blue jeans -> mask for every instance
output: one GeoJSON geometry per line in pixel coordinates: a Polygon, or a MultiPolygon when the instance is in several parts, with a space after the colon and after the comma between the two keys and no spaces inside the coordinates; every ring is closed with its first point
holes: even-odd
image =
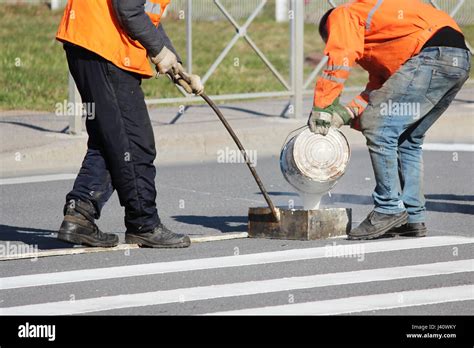
{"type": "Polygon", "coordinates": [[[410,59],[377,90],[371,92],[368,106],[361,117],[361,128],[366,139],[375,175],[376,185],[373,195],[375,211],[386,214],[396,214],[406,210],[409,215],[409,223],[425,222],[425,201],[423,193],[423,171],[422,144],[427,131],[449,106],[469,76],[471,53],[463,49],[446,47],[429,47],[410,59]]]}

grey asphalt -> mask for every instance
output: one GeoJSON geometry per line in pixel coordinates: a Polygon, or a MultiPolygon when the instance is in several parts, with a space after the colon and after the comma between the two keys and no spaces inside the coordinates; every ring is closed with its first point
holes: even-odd
{"type": "MultiPolygon", "coordinates": [[[[158,166],[157,183],[159,213],[164,223],[174,230],[191,235],[216,234],[246,231],[247,211],[249,207],[264,206],[264,201],[245,164],[239,163],[217,163],[217,161],[192,165],[172,166],[158,166]]],[[[474,198],[472,173],[474,154],[470,152],[458,152],[458,161],[453,161],[453,152],[434,152],[426,151],[425,156],[425,188],[428,212],[428,223],[432,233],[447,235],[470,235],[474,220],[474,198]]],[[[50,182],[0,186],[2,199],[0,203],[1,239],[37,244],[40,249],[63,246],[48,235],[56,231],[61,221],[65,195],[72,188],[72,181],[50,182]]],[[[353,223],[360,222],[370,210],[372,202],[371,193],[375,184],[368,154],[364,148],[353,151],[348,170],[329,196],[324,197],[323,204],[327,207],[349,207],[353,209],[353,223]]],[[[300,198],[282,177],[277,157],[257,159],[257,169],[277,205],[285,207],[292,203],[296,206],[301,204],[300,198]]],[[[104,231],[118,233],[123,236],[123,211],[115,194],[104,209],[98,224],[104,231]]]]}
{"type": "MultiPolygon", "coordinates": [[[[287,262],[272,264],[144,276],[5,290],[0,291],[0,307],[68,300],[72,295],[77,299],[114,295],[278,278],[462,260],[472,258],[473,244],[458,246],[457,252],[453,253],[453,246],[447,246],[366,254],[363,261],[352,258],[328,258],[287,262]]],[[[158,166],[158,205],[163,222],[174,230],[192,235],[218,234],[246,231],[246,216],[248,207],[265,204],[244,164],[219,163],[213,161],[190,165],[158,166]]],[[[21,260],[0,262],[0,273],[2,277],[85,269],[226,256],[305,248],[326,246],[334,241],[295,241],[252,239],[237,239],[226,241],[195,244],[188,249],[176,250],[135,249],[128,254],[122,251],[44,258],[35,261],[21,260]]],[[[472,272],[445,275],[327,287],[200,301],[193,301],[171,304],[104,311],[95,314],[199,314],[220,311],[287,304],[290,294],[296,303],[374,294],[472,284],[472,272]]],[[[474,153],[459,151],[457,161],[453,161],[453,153],[425,151],[425,187],[428,211],[428,224],[431,236],[471,236],[474,219],[474,188],[472,174],[474,153]]],[[[0,186],[0,239],[5,243],[30,243],[42,249],[70,247],[55,240],[54,233],[61,221],[61,211],[65,195],[72,186],[72,181],[50,182],[0,186]]],[[[352,207],[354,224],[362,220],[372,207],[370,195],[375,182],[366,149],[355,149],[346,174],[323,203],[325,207],[352,207]]],[[[291,199],[298,206],[301,201],[282,177],[276,157],[258,158],[257,169],[277,205],[287,206],[291,199]]],[[[473,314],[473,300],[433,305],[367,312],[361,314],[473,314]]],[[[119,233],[123,239],[123,213],[115,195],[104,210],[99,225],[105,231],[119,233]]],[[[354,242],[338,238],[337,244],[350,244],[354,242]]]]}

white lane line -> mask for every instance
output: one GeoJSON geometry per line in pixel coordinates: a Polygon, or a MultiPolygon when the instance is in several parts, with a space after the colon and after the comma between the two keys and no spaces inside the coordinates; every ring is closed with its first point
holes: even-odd
{"type": "MultiPolygon", "coordinates": [[[[245,266],[325,258],[335,254],[334,247],[335,240],[324,247],[301,249],[294,249],[282,251],[207,258],[178,261],[103,268],[83,269],[79,270],[6,277],[0,279],[0,290],[27,287],[80,282],[85,281],[100,280],[169,273],[245,266]]],[[[354,257],[354,251],[365,254],[383,252],[468,244],[474,243],[474,238],[455,236],[436,236],[419,239],[405,239],[353,244],[340,244],[341,248],[337,252],[337,257],[350,256],[354,257]]]]}
{"type": "Polygon", "coordinates": [[[175,303],[175,302],[207,300],[237,296],[243,296],[301,289],[317,288],[328,286],[366,283],[371,282],[434,276],[473,271],[473,260],[463,260],[459,261],[447,262],[376,269],[298,277],[265,280],[187,288],[132,294],[101,297],[70,301],[53,302],[0,308],[0,315],[61,315],[86,313],[116,309],[175,303]]]}
{"type": "Polygon", "coordinates": [[[434,151],[451,152],[455,151],[464,152],[474,152],[474,144],[454,143],[456,144],[436,143],[427,143],[422,145],[423,150],[428,151],[434,151]]]}
{"type": "Polygon", "coordinates": [[[338,299],[268,307],[255,308],[231,311],[208,313],[208,315],[337,315],[369,311],[373,311],[408,307],[461,301],[474,300],[474,285],[464,285],[462,286],[447,287],[419,290],[407,291],[364,296],[351,297],[338,299]]]}
{"type": "Polygon", "coordinates": [[[27,183],[35,183],[55,181],[74,180],[77,176],[77,174],[52,174],[50,175],[44,175],[32,176],[12,178],[8,178],[0,179],[0,186],[3,185],[24,184],[27,183]]]}
{"type": "Polygon", "coordinates": [[[191,242],[194,243],[201,243],[219,241],[229,240],[236,239],[241,239],[248,238],[248,233],[246,232],[237,232],[233,233],[224,233],[220,235],[214,235],[194,236],[190,236],[191,242]]]}

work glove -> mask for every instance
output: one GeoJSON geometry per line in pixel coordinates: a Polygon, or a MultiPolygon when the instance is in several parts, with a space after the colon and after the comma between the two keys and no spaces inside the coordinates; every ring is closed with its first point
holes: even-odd
{"type": "Polygon", "coordinates": [[[168,72],[168,75],[172,81],[176,84],[180,86],[189,94],[201,95],[204,91],[204,86],[202,83],[200,76],[193,74],[189,74],[185,72],[181,64],[179,62],[176,68],[177,73],[172,72],[168,72]]]}
{"type": "Polygon", "coordinates": [[[179,64],[177,56],[170,50],[166,47],[162,47],[164,48],[154,57],[150,57],[151,61],[155,64],[158,74],[165,74],[171,72],[175,75],[179,74],[178,67],[179,64]]]}
{"type": "Polygon", "coordinates": [[[330,127],[340,128],[343,125],[347,125],[354,117],[352,111],[339,103],[339,98],[336,98],[334,102],[329,107],[323,108],[314,107],[309,117],[308,121],[308,125],[310,129],[313,133],[318,134],[327,135],[330,127]]]}
{"type": "Polygon", "coordinates": [[[354,118],[351,122],[350,124],[351,128],[355,129],[356,130],[361,131],[361,118],[363,113],[365,109],[364,104],[367,104],[368,100],[367,95],[368,92],[363,92],[361,95],[357,96],[350,102],[345,106],[348,108],[353,112],[354,118]],[[365,97],[364,99],[364,95],[365,93],[365,97]]]}

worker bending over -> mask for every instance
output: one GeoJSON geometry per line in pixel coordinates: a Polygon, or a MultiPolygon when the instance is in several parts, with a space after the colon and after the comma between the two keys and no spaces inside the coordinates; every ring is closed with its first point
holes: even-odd
{"type": "Polygon", "coordinates": [[[314,133],[326,134],[330,126],[337,127],[347,123],[362,132],[366,139],[375,176],[376,185],[373,195],[375,207],[361,224],[349,233],[349,239],[373,239],[386,234],[424,237],[427,233],[423,187],[423,169],[422,146],[426,132],[448,107],[469,76],[471,55],[466,46],[464,37],[457,23],[445,13],[417,0],[356,0],[339,6],[327,12],[320,21],[319,31],[326,44],[325,52],[328,61],[323,73],[316,83],[313,110],[308,121],[309,126],[314,133]],[[369,72],[369,80],[366,89],[346,106],[339,105],[339,96],[355,62],[369,72]]]}

